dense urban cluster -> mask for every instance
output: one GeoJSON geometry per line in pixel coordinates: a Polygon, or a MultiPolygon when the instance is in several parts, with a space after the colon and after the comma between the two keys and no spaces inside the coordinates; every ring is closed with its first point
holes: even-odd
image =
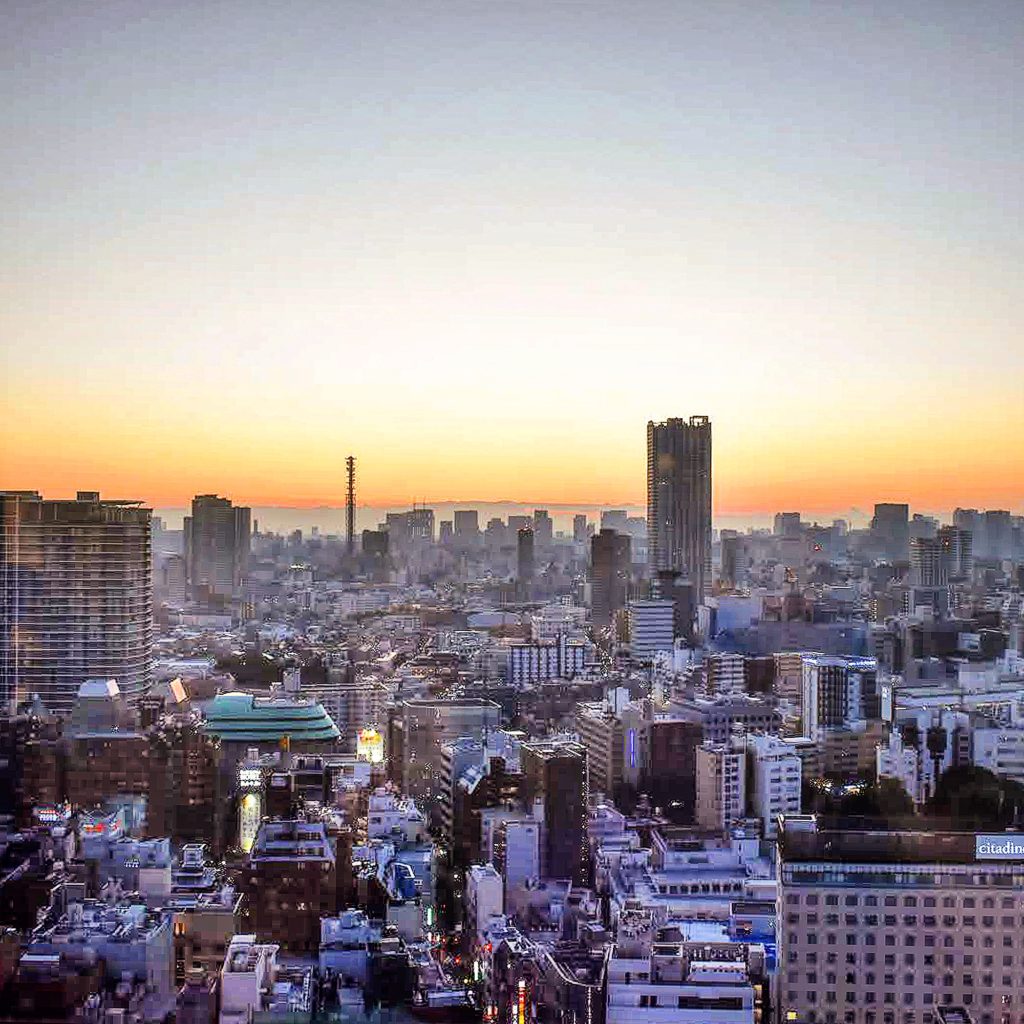
{"type": "Polygon", "coordinates": [[[410,1019],[555,1024],[1024,1024],[1024,752],[1024,517],[1000,510],[957,509],[947,524],[896,503],[877,504],[869,524],[807,522],[799,512],[780,511],[771,530],[713,529],[711,422],[694,417],[647,425],[647,517],[613,509],[561,519],[544,510],[485,521],[470,507],[436,523],[432,508],[417,506],[356,534],[351,461],[348,516],[340,533],[262,531],[250,510],[216,495],[197,495],[180,530],[137,502],[0,491],[0,1022],[251,1024],[410,1019]]]}

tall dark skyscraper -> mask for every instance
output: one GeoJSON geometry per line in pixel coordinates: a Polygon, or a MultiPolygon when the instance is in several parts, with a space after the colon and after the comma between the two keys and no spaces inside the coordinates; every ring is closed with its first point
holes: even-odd
{"type": "Polygon", "coordinates": [[[647,426],[648,542],[648,559],[652,574],[660,570],[673,570],[683,574],[694,584],[694,594],[698,601],[704,597],[711,573],[711,545],[712,527],[711,512],[712,440],[710,419],[705,416],[693,416],[688,419],[672,418],[662,423],[649,422],[647,426]]]}
{"type": "Polygon", "coordinates": [[[192,501],[192,516],[184,520],[185,545],[189,578],[194,594],[229,598],[237,592],[248,569],[251,541],[251,510],[246,507],[234,507],[230,500],[213,495],[198,495],[192,501]]]}
{"type": "Polygon", "coordinates": [[[534,530],[528,528],[522,528],[517,531],[517,580],[521,589],[526,590],[531,586],[535,570],[534,530]]]}
{"type": "Polygon", "coordinates": [[[601,529],[591,540],[592,621],[595,628],[602,628],[611,624],[616,611],[625,607],[629,580],[630,562],[630,537],[610,529],[601,529]]]}
{"type": "Polygon", "coordinates": [[[81,684],[89,678],[116,679],[122,693],[129,699],[139,696],[151,683],[152,629],[151,512],[139,502],[102,500],[96,492],[79,492],[75,500],[44,500],[37,492],[0,492],[0,704],[5,710],[11,701],[24,701],[37,692],[48,709],[61,713],[69,711],[81,684]]]}
{"type": "Polygon", "coordinates": [[[532,807],[539,800],[544,812],[544,833],[541,855],[542,875],[552,878],[571,878],[574,884],[583,883],[586,872],[586,833],[588,792],[586,748],[577,742],[565,740],[536,740],[522,744],[521,761],[523,779],[522,790],[526,808],[532,807]]]}
{"type": "Polygon", "coordinates": [[[871,526],[872,534],[888,558],[895,562],[908,562],[910,554],[909,506],[904,503],[876,503],[871,526]]]}

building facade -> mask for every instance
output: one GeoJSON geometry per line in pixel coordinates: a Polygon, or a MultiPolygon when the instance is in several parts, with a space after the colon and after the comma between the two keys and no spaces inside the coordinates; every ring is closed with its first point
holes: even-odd
{"type": "Polygon", "coordinates": [[[705,416],[693,416],[688,420],[673,418],[661,423],[649,422],[647,426],[648,555],[651,571],[676,570],[686,575],[694,585],[697,601],[702,601],[711,578],[711,507],[712,445],[710,420],[705,416]]]}
{"type": "Polygon", "coordinates": [[[152,608],[151,512],[138,502],[101,500],[97,492],[79,492],[75,500],[45,500],[36,492],[0,492],[0,704],[21,703],[37,692],[48,709],[62,713],[69,711],[81,684],[88,678],[116,679],[122,693],[132,702],[144,693],[152,681],[152,608]]]}
{"type": "Polygon", "coordinates": [[[942,1004],[967,1005],[978,1024],[1018,1023],[1024,1015],[1024,846],[1015,834],[977,835],[968,832],[868,831],[847,822],[819,822],[815,817],[783,817],[779,833],[780,1020],[797,1022],[859,1024],[933,1024],[942,1004]]]}

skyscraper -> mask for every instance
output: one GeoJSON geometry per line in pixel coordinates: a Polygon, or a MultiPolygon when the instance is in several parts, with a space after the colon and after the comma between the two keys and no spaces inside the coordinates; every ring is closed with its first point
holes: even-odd
{"type": "Polygon", "coordinates": [[[888,557],[895,562],[906,562],[909,558],[910,531],[909,522],[909,506],[904,503],[876,503],[874,515],[871,524],[871,531],[877,543],[888,557]]]}
{"type": "Polygon", "coordinates": [[[541,509],[535,509],[533,517],[533,528],[537,546],[543,549],[548,547],[552,544],[553,538],[553,522],[547,510],[541,509]]]}
{"type": "Polygon", "coordinates": [[[603,529],[591,539],[592,622],[595,628],[604,628],[611,624],[616,611],[625,607],[629,580],[630,558],[630,537],[610,529],[603,529]]]}
{"type": "Polygon", "coordinates": [[[573,537],[574,543],[586,543],[588,532],[587,514],[575,514],[573,520],[573,537]]]}
{"type": "Polygon", "coordinates": [[[648,542],[648,558],[651,571],[674,570],[685,574],[692,581],[698,601],[703,600],[711,573],[711,486],[712,464],[711,425],[707,416],[693,416],[688,420],[673,418],[661,423],[649,422],[647,426],[648,542]]]}
{"type": "Polygon", "coordinates": [[[151,682],[152,626],[151,512],[134,501],[101,500],[96,492],[79,492],[75,500],[45,500],[36,492],[0,492],[0,705],[38,693],[49,710],[69,712],[81,684],[89,678],[116,679],[121,692],[130,700],[140,695],[151,682]]]}
{"type": "Polygon", "coordinates": [[[230,500],[213,495],[198,495],[192,501],[192,515],[184,520],[185,546],[190,583],[195,594],[229,598],[237,592],[248,569],[251,538],[251,510],[246,507],[234,507],[230,500]]]}
{"type": "Polygon", "coordinates": [[[535,567],[534,538],[534,531],[529,528],[522,528],[517,531],[517,579],[520,589],[527,590],[532,583],[535,567]]]}
{"type": "Polygon", "coordinates": [[[453,517],[454,529],[454,536],[457,542],[466,546],[474,546],[479,542],[480,534],[478,510],[473,509],[468,510],[456,510],[453,517]]]}

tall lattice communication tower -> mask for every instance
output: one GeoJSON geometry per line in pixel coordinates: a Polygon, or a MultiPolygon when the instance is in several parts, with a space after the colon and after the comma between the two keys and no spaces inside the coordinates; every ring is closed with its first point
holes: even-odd
{"type": "Polygon", "coordinates": [[[347,553],[351,556],[354,552],[355,510],[355,459],[351,455],[346,459],[347,479],[346,518],[346,533],[347,553]]]}

